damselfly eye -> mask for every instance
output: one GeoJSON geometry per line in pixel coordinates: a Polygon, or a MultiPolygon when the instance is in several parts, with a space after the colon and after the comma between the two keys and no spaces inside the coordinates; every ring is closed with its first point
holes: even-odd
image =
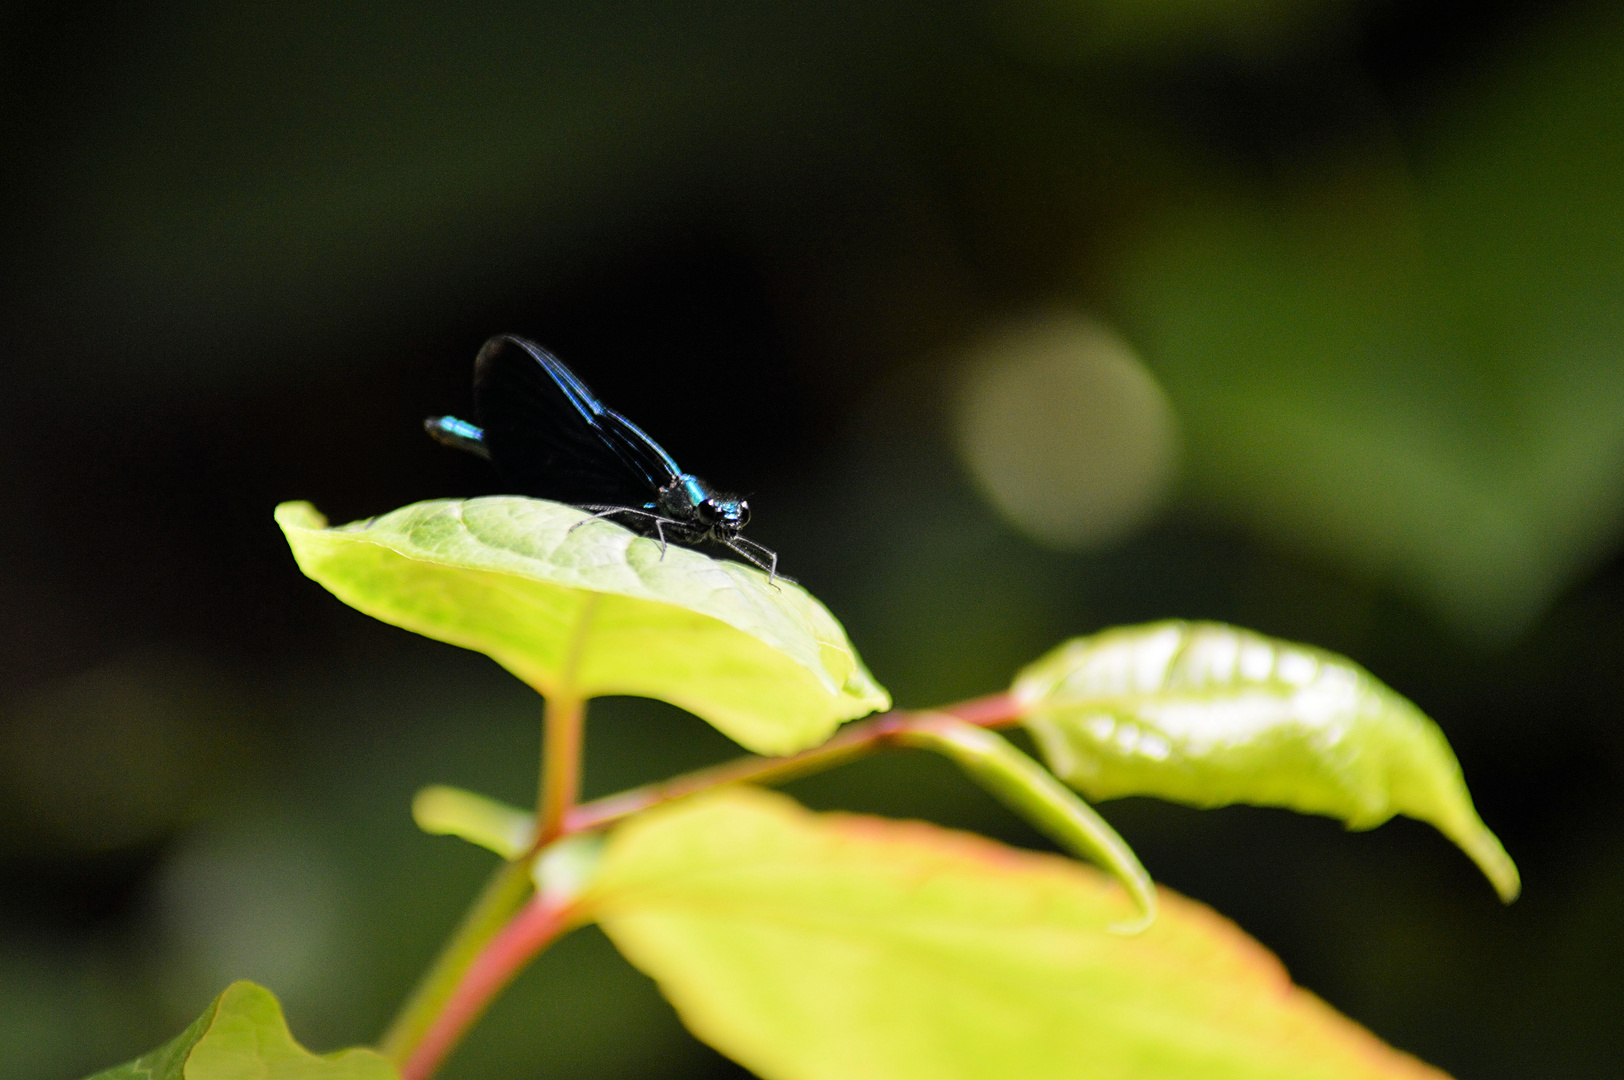
{"type": "Polygon", "coordinates": [[[737,533],[749,521],[749,511],[747,503],[743,500],[730,498],[713,498],[704,501],[695,509],[701,521],[707,526],[728,533],[737,533]]]}

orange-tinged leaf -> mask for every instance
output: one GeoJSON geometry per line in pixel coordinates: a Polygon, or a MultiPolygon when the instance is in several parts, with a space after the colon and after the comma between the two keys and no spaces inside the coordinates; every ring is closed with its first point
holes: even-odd
{"type": "Polygon", "coordinates": [[[1273,955],[1211,909],[1163,890],[1161,918],[1144,934],[1128,938],[1106,930],[1130,910],[1121,888],[1088,866],[920,823],[807,811],[783,795],[735,787],[640,815],[617,830],[582,904],[633,963],[656,979],[694,1033],[768,1080],[1087,1080],[1091,1078],[1285,1080],[1439,1080],[1442,1074],[1391,1048],[1293,983],[1273,955]]]}

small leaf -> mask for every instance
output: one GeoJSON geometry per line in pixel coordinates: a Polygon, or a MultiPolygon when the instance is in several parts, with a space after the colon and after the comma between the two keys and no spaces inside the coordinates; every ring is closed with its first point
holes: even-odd
{"type": "Polygon", "coordinates": [[[160,1047],[132,1061],[97,1073],[87,1080],[183,1080],[186,1061],[192,1049],[210,1029],[224,995],[209,1003],[203,1014],[174,1039],[160,1047]]]}
{"type": "Polygon", "coordinates": [[[452,835],[490,850],[505,859],[516,858],[530,847],[535,832],[533,816],[527,812],[478,794],[447,785],[431,785],[420,790],[413,799],[412,815],[420,829],[434,835],[452,835]]]}
{"type": "Polygon", "coordinates": [[[292,1039],[275,996],[251,982],[239,981],[230,985],[186,1031],[165,1046],[131,1062],[97,1074],[89,1080],[315,1080],[398,1080],[398,1073],[385,1059],[370,1049],[353,1048],[322,1056],[313,1055],[292,1039]]]}
{"type": "Polygon", "coordinates": [[[348,604],[386,622],[489,655],[543,694],[631,694],[663,699],[699,715],[753,752],[781,756],[822,742],[840,723],[889,706],[890,698],[865,669],[836,619],[804,589],[748,567],[642,537],[603,519],[589,521],[581,509],[519,496],[421,502],[371,520],[331,529],[309,503],[283,503],[276,514],[302,570],[348,604]]]}
{"type": "Polygon", "coordinates": [[[1243,802],[1339,817],[1352,829],[1371,829],[1399,813],[1432,823],[1472,858],[1508,903],[1520,888],[1516,867],[1474,810],[1458,763],[1440,729],[1412,704],[1346,658],[1220,624],[1169,622],[1117,629],[1066,643],[1020,672],[1012,692],[1027,710],[1025,722],[1055,772],[1094,801],[1130,795],[1152,795],[1205,808],[1243,802]]]}
{"type": "Polygon", "coordinates": [[[1161,917],[1147,932],[1130,938],[1105,931],[1127,909],[1121,892],[1101,873],[1071,860],[1012,849],[979,837],[924,824],[806,811],[784,796],[735,787],[672,804],[634,818],[612,834],[603,864],[581,901],[630,961],[653,977],[694,1033],[766,1080],[1264,1080],[1442,1079],[1441,1075],[1382,1042],[1298,988],[1267,951],[1209,909],[1163,890],[1161,917]]]}

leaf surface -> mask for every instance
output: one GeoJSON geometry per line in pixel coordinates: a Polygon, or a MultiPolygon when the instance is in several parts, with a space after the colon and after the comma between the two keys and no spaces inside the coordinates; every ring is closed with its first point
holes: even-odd
{"type": "Polygon", "coordinates": [[[345,602],[376,618],[437,639],[486,653],[542,693],[652,696],[688,709],[755,753],[786,755],[821,742],[842,722],[888,707],[890,698],[865,669],[837,620],[801,587],[742,565],[646,538],[600,518],[580,525],[589,515],[575,507],[517,496],[422,502],[364,522],[333,528],[307,503],[283,503],[276,514],[302,570],[345,602]]]}
{"type": "Polygon", "coordinates": [[[1163,890],[1162,915],[1146,933],[1128,938],[1105,929],[1131,910],[1122,890],[1088,866],[928,825],[805,811],[785,796],[739,787],[686,800],[638,817],[617,830],[582,902],[630,961],[657,980],[693,1032],[767,1080],[1222,1080],[1441,1078],[1294,986],[1273,956],[1211,910],[1163,890]]]}
{"type": "Polygon", "coordinates": [[[1373,828],[1399,813],[1430,822],[1467,852],[1508,902],[1519,893],[1518,870],[1473,808],[1459,765],[1442,732],[1420,710],[1351,661],[1329,653],[1220,624],[1170,621],[1112,630],[1067,642],[1019,673],[1012,692],[1027,710],[1025,722],[1053,770],[1092,800],[1147,794],[1206,808],[1244,802],[1339,817],[1355,830],[1373,828]]]}
{"type": "Polygon", "coordinates": [[[353,1048],[322,1056],[310,1054],[292,1038],[276,998],[266,989],[241,980],[228,987],[186,1031],[166,1045],[133,1061],[97,1074],[89,1080],[398,1080],[398,1074],[384,1058],[367,1048],[353,1048]]]}

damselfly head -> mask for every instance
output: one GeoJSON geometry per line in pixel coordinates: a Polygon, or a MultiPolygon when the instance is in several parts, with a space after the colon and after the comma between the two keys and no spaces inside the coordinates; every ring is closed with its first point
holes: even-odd
{"type": "Polygon", "coordinates": [[[715,534],[724,537],[732,537],[741,531],[751,518],[747,501],[735,497],[712,494],[696,506],[695,512],[701,523],[715,534]]]}

